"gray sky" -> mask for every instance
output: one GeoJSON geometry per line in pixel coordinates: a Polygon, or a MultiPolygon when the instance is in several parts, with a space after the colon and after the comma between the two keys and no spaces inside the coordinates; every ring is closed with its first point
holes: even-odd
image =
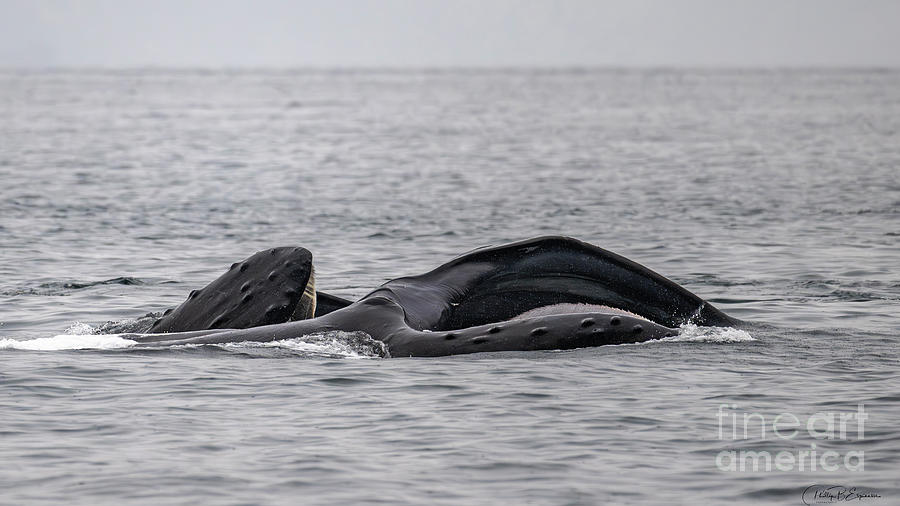
{"type": "Polygon", "coordinates": [[[69,0],[0,0],[0,66],[329,66],[568,66],[572,65],[677,66],[900,66],[900,0],[575,0],[557,2],[526,0],[331,0],[313,1],[245,0],[69,0]]]}

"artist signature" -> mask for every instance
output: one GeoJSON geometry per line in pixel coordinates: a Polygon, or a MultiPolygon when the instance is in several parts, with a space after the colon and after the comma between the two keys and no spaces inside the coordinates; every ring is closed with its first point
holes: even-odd
{"type": "Polygon", "coordinates": [[[879,499],[883,497],[872,490],[858,487],[850,487],[838,485],[811,485],[802,492],[802,502],[806,505],[841,502],[846,501],[859,501],[867,499],[879,499]]]}

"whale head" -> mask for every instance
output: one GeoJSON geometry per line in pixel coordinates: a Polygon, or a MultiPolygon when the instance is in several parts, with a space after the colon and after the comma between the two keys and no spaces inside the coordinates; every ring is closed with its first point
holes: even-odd
{"type": "Polygon", "coordinates": [[[231,265],[228,271],[204,288],[192,291],[182,304],[166,313],[148,330],[152,333],[178,332],[195,330],[248,328],[315,317],[317,302],[314,271],[311,252],[301,247],[280,247],[259,252],[244,260],[231,265]]]}

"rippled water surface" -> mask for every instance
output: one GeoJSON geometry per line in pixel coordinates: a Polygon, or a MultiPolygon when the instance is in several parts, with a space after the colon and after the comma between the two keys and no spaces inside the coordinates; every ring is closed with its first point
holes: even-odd
{"type": "Polygon", "coordinates": [[[573,504],[803,504],[803,491],[812,484],[856,486],[881,495],[867,504],[900,502],[900,337],[900,73],[893,71],[232,71],[0,71],[0,504],[573,504]],[[559,352],[483,354],[436,359],[381,359],[373,344],[357,336],[327,335],[260,346],[189,347],[135,351],[119,338],[92,334],[103,322],[126,320],[176,305],[231,264],[262,248],[301,245],[313,251],[319,289],[356,299],[389,278],[424,272],[472,248],[546,234],[570,235],[615,251],[662,273],[751,325],[741,330],[690,328],[683,339],[559,352]],[[722,457],[731,451],[835,453],[839,469],[729,470],[722,457]],[[759,432],[759,422],[788,412],[803,424],[817,414],[848,415],[865,409],[864,433],[851,418],[846,434],[820,440],[804,426],[790,440],[759,432]],[[742,415],[755,415],[748,438],[743,438],[742,415]],[[863,468],[842,459],[859,451],[863,468]]]}

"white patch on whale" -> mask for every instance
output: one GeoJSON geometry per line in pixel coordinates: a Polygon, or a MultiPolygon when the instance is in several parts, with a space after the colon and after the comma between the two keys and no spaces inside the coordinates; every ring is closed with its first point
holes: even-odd
{"type": "Polygon", "coordinates": [[[519,320],[531,318],[565,314],[599,313],[608,314],[618,314],[638,318],[649,321],[647,318],[631,312],[609,306],[579,303],[561,303],[552,305],[538,307],[525,312],[512,318],[512,320],[519,320]]]}

